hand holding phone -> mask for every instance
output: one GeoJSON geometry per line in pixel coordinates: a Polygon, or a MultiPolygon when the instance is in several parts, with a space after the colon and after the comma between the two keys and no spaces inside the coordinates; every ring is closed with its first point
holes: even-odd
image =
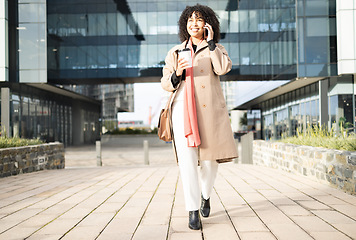
{"type": "Polygon", "coordinates": [[[206,24],[204,27],[205,28],[204,33],[204,38],[208,41],[212,40],[213,39],[213,35],[214,33],[211,25],[207,23],[206,24]]]}

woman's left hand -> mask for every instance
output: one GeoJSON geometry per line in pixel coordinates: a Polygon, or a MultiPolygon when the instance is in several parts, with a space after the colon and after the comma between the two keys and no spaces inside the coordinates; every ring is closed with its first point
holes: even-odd
{"type": "Polygon", "coordinates": [[[204,27],[204,28],[208,30],[208,36],[206,38],[207,41],[209,41],[213,39],[214,34],[212,26],[210,24],[206,23],[204,27]]]}

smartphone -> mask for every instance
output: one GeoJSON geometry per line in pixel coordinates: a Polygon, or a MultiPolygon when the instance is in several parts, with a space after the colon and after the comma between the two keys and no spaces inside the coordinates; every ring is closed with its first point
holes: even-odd
{"type": "Polygon", "coordinates": [[[208,29],[205,28],[204,31],[204,38],[205,40],[208,36],[208,29]]]}

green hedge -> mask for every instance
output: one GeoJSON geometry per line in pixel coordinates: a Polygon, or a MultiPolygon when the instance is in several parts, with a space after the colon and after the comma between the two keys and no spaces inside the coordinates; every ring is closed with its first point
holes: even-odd
{"type": "Polygon", "coordinates": [[[304,133],[297,131],[297,135],[292,137],[283,137],[280,141],[285,143],[289,143],[297,145],[303,145],[317,147],[321,147],[329,149],[343,150],[348,151],[356,151],[356,135],[353,133],[346,133],[342,127],[340,133],[338,133],[332,129],[331,131],[327,131],[327,130],[323,128],[319,128],[317,125],[312,127],[308,127],[304,133]]]}
{"type": "Polygon", "coordinates": [[[43,144],[44,142],[38,139],[24,139],[15,137],[13,138],[4,137],[0,137],[0,148],[18,147],[24,146],[33,145],[43,144]]]}

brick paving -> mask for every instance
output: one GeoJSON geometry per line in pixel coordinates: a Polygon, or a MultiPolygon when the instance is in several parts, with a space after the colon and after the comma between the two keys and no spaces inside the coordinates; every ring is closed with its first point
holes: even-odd
{"type": "Polygon", "coordinates": [[[188,229],[188,215],[184,208],[184,202],[178,167],[170,159],[166,163],[162,162],[147,166],[138,163],[126,164],[112,163],[102,167],[86,166],[82,163],[76,168],[69,157],[70,168],[62,170],[48,170],[4,178],[0,180],[0,239],[8,240],[15,239],[86,239],[129,239],[158,240],[162,239],[177,240],[202,239],[206,240],[237,239],[259,239],[263,240],[276,239],[316,239],[331,240],[356,239],[356,197],[304,177],[264,167],[230,163],[220,165],[215,187],[211,198],[212,210],[210,218],[202,218],[202,231],[195,231],[188,229]]]}

